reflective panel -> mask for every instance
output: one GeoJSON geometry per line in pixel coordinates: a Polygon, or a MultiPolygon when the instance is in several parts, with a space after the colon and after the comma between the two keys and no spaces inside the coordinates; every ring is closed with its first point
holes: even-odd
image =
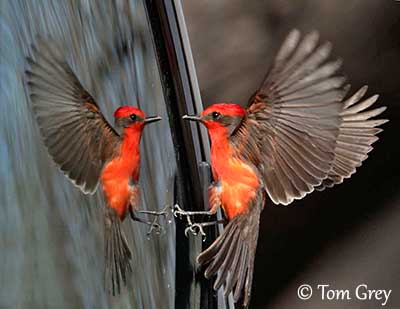
{"type": "Polygon", "coordinates": [[[161,308],[172,307],[174,302],[175,259],[174,224],[168,224],[168,220],[160,220],[166,227],[161,235],[146,236],[147,226],[125,219],[123,226],[133,253],[133,273],[128,291],[124,291],[120,297],[108,297],[103,288],[103,265],[104,261],[103,238],[102,198],[100,193],[90,196],[85,196],[69,182],[52,162],[42,142],[24,86],[23,73],[26,68],[25,56],[29,54],[36,35],[49,36],[62,46],[70,64],[82,83],[94,97],[109,122],[113,122],[112,112],[120,105],[137,105],[149,115],[160,115],[164,120],[145,129],[141,145],[142,157],[140,185],[142,189],[142,201],[139,207],[145,209],[161,209],[167,204],[173,204],[173,181],[176,165],[173,147],[151,35],[142,1],[1,1],[0,34],[2,41],[0,52],[0,157],[0,266],[0,308],[109,308],[161,308]]]}

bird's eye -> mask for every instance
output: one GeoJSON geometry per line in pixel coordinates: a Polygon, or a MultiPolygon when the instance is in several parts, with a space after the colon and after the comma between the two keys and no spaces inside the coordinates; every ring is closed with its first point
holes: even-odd
{"type": "Polygon", "coordinates": [[[212,112],[212,116],[213,120],[216,120],[220,119],[221,115],[219,112],[212,112]]]}
{"type": "Polygon", "coordinates": [[[131,120],[134,121],[137,119],[137,115],[135,114],[131,114],[130,117],[131,120]]]}

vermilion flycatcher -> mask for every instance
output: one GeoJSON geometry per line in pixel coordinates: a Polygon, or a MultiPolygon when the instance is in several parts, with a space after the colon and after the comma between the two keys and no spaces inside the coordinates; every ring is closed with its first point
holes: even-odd
{"type": "Polygon", "coordinates": [[[105,234],[106,284],[110,284],[113,295],[121,290],[121,279],[126,285],[128,275],[131,271],[131,251],[121,227],[121,223],[129,211],[133,220],[145,222],[133,214],[138,203],[139,193],[140,141],[143,129],[149,123],[159,121],[161,117],[147,117],[140,109],[130,106],[124,106],[117,109],[114,114],[116,130],[111,127],[102,114],[94,99],[84,88],[65,60],[60,51],[54,43],[38,38],[37,45],[33,49],[33,59],[29,58],[30,70],[26,72],[32,105],[42,136],[50,154],[55,162],[69,179],[85,193],[91,194],[95,192],[99,182],[103,191],[106,203],[105,220],[105,234]]]}
{"type": "Polygon", "coordinates": [[[351,176],[367,157],[381,129],[377,128],[388,120],[370,120],[384,111],[385,107],[366,111],[378,99],[376,95],[362,101],[368,87],[364,87],[343,102],[349,87],[344,85],[345,79],[337,74],[341,61],[327,61],[331,50],[331,44],[318,45],[318,34],[314,31],[302,40],[299,31],[293,30],[283,44],[264,82],[250,99],[246,109],[236,104],[214,104],[197,116],[184,116],[189,120],[199,121],[207,127],[211,142],[211,159],[214,182],[210,187],[209,202],[211,210],[207,212],[186,212],[179,208],[175,210],[175,215],[214,214],[221,205],[228,223],[223,232],[210,247],[200,254],[197,259],[200,264],[209,264],[205,272],[207,278],[219,273],[213,288],[218,289],[224,284],[226,296],[233,291],[235,303],[244,295],[243,305],[248,306],[250,298],[254,261],[258,237],[260,213],[264,207],[267,194],[275,204],[289,205],[293,200],[302,198],[315,189],[320,190],[340,183],[351,176]]]}

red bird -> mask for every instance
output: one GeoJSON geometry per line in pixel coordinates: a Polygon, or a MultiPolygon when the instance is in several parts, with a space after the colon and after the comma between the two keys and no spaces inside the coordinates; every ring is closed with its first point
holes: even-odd
{"type": "Polygon", "coordinates": [[[143,129],[148,124],[161,119],[160,117],[147,117],[140,109],[130,106],[124,106],[117,109],[114,114],[116,130],[111,127],[102,114],[94,99],[83,87],[55,44],[38,38],[37,46],[32,48],[34,60],[27,58],[31,68],[26,73],[32,106],[46,146],[54,161],[69,179],[86,194],[94,194],[100,182],[106,203],[105,220],[105,238],[106,278],[110,276],[111,280],[107,279],[106,284],[110,284],[110,291],[120,293],[121,281],[126,285],[128,275],[131,271],[131,251],[121,227],[121,223],[129,211],[133,220],[145,222],[134,215],[133,211],[137,207],[139,196],[140,141],[143,129]]]}
{"type": "Polygon", "coordinates": [[[259,218],[266,201],[266,194],[276,204],[288,205],[296,199],[300,199],[315,189],[321,190],[339,183],[351,176],[367,157],[377,139],[376,135],[383,130],[378,127],[388,120],[370,120],[384,111],[385,107],[365,111],[378,100],[376,95],[362,101],[368,87],[362,88],[349,98],[343,101],[349,87],[344,85],[346,79],[336,75],[341,61],[327,61],[331,50],[330,43],[318,45],[318,35],[315,31],[301,39],[299,31],[293,30],[283,44],[265,80],[249,101],[246,109],[236,104],[214,104],[197,116],[184,116],[185,119],[201,122],[207,127],[211,142],[211,159],[214,182],[210,187],[209,202],[211,210],[204,212],[186,212],[179,208],[175,210],[176,215],[214,214],[221,205],[228,222],[224,230],[211,246],[199,255],[197,259],[200,264],[209,264],[205,272],[207,279],[218,273],[214,286],[217,291],[224,284],[226,296],[232,291],[235,303],[243,296],[243,306],[249,306],[255,254],[259,230],[259,218]]]}

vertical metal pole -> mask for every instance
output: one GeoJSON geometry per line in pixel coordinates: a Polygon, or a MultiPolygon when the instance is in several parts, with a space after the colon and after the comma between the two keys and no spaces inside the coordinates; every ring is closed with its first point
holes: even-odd
{"type": "MultiPolygon", "coordinates": [[[[210,180],[210,172],[206,157],[209,147],[208,139],[204,133],[200,133],[199,128],[183,121],[181,117],[185,114],[193,114],[202,109],[198,87],[183,14],[179,0],[146,0],[147,13],[152,30],[169,118],[177,160],[176,191],[176,202],[184,208],[191,210],[204,210],[206,205],[205,192],[210,180]]],[[[205,309],[218,308],[216,293],[212,289],[212,280],[206,280],[196,266],[195,259],[202,249],[203,243],[201,237],[185,237],[184,233],[185,225],[184,221],[176,220],[176,287],[175,308],[198,308],[205,309]]],[[[215,231],[210,231],[207,236],[207,243],[211,242],[215,237],[215,231]]]]}

